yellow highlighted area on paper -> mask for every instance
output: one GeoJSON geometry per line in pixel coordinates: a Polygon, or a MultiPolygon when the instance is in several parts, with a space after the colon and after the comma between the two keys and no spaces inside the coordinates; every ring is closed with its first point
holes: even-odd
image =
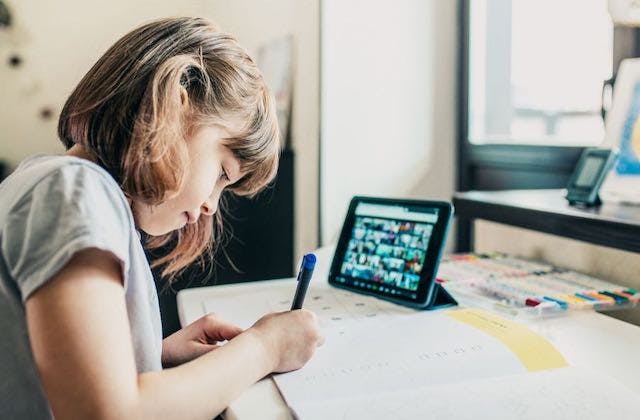
{"type": "Polygon", "coordinates": [[[563,367],[568,365],[564,358],[548,340],[532,331],[525,326],[502,318],[480,309],[460,309],[447,311],[446,315],[476,328],[498,339],[512,351],[520,360],[528,371],[538,371],[563,367]]]}

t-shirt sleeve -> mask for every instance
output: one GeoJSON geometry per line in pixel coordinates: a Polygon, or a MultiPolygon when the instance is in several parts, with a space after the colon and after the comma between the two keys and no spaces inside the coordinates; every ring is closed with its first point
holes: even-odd
{"type": "Polygon", "coordinates": [[[82,165],[68,165],[49,174],[19,200],[9,213],[2,234],[2,249],[10,274],[17,284],[24,302],[36,290],[52,278],[78,251],[89,248],[96,248],[110,252],[120,261],[125,285],[129,262],[129,244],[132,232],[131,218],[127,203],[117,185],[96,169],[82,165]]]}

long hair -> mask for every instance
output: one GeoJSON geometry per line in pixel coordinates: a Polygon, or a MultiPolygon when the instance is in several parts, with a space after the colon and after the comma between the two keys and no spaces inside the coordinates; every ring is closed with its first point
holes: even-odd
{"type": "MultiPolygon", "coordinates": [[[[156,20],[131,31],[120,39],[100,58],[79,83],[64,105],[58,124],[58,135],[67,149],[76,144],[82,145],[94,155],[97,161],[118,183],[127,197],[152,205],[158,205],[182,187],[188,156],[185,140],[203,126],[217,123],[228,129],[232,136],[221,140],[239,160],[245,176],[230,189],[234,194],[252,196],[265,187],[274,177],[277,170],[280,139],[273,98],[253,60],[231,35],[221,32],[210,22],[201,18],[182,17],[156,20]],[[230,121],[241,121],[241,127],[231,126],[230,121]]],[[[213,216],[201,216],[198,222],[164,235],[150,237],[145,244],[150,251],[175,242],[175,247],[168,253],[152,260],[151,267],[163,266],[161,274],[170,281],[184,268],[199,258],[203,263],[212,257],[215,245],[222,229],[222,219],[219,211],[213,216]]]]}

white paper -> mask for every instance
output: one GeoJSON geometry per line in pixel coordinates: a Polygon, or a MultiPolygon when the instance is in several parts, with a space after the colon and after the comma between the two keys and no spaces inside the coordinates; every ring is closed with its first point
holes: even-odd
{"type": "Polygon", "coordinates": [[[334,399],[378,394],[384,392],[457,382],[465,380],[515,374],[526,370],[517,357],[499,341],[475,328],[444,315],[440,312],[423,312],[349,323],[348,328],[331,329],[325,332],[326,342],[301,370],[273,376],[288,405],[295,407],[303,404],[324,402],[334,399]]]}
{"type": "MultiPolygon", "coordinates": [[[[225,319],[238,325],[243,328],[249,327],[262,316],[270,312],[290,311],[297,281],[293,278],[263,285],[255,284],[230,287],[214,299],[204,301],[205,313],[218,313],[225,319]]],[[[315,312],[318,317],[322,328],[339,328],[347,322],[394,315],[415,313],[417,311],[368,296],[361,295],[337,288],[317,287],[312,286],[308,289],[303,307],[315,312]]]]}
{"type": "Polygon", "coordinates": [[[530,420],[551,419],[572,419],[581,420],[614,418],[618,420],[637,419],[640,412],[640,400],[633,392],[617,381],[601,374],[573,367],[554,370],[467,381],[460,383],[415,389],[401,392],[390,392],[357,398],[342,399],[304,404],[293,407],[296,417],[305,420],[343,419],[347,420],[420,419],[429,418],[438,419],[473,420],[482,418],[530,420]]]}

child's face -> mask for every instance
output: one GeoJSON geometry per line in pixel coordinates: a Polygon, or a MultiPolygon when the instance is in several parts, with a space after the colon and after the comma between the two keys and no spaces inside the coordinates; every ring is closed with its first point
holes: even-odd
{"type": "Polygon", "coordinates": [[[231,136],[229,132],[221,126],[210,126],[202,129],[186,142],[189,155],[189,164],[186,169],[183,187],[179,192],[157,206],[149,206],[134,200],[132,207],[138,228],[150,235],[157,236],[182,228],[186,223],[195,223],[201,214],[212,215],[217,211],[218,202],[223,189],[239,180],[245,174],[240,171],[240,163],[230,150],[221,144],[221,139],[231,136]]]}

